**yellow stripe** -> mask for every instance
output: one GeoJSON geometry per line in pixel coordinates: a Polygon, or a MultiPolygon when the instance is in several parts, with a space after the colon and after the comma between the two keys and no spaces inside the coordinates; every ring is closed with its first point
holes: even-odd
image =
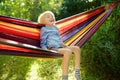
{"type": "Polygon", "coordinates": [[[71,20],[69,20],[63,23],[57,25],[59,29],[60,28],[67,26],[65,25],[71,24],[75,22],[88,16],[90,14],[87,14],[83,16],[80,16],[71,20]]]}
{"type": "Polygon", "coordinates": [[[73,43],[69,45],[73,45],[77,44],[79,40],[85,36],[91,28],[89,28],[89,29],[85,31],[82,35],[79,35],[81,36],[73,41],[75,42],[71,42],[73,43]]]}
{"type": "Polygon", "coordinates": [[[0,20],[0,24],[11,27],[12,28],[21,30],[34,33],[39,33],[40,30],[35,28],[32,28],[24,26],[14,24],[1,21],[0,20]]]}
{"type": "Polygon", "coordinates": [[[88,25],[83,29],[77,33],[65,42],[67,45],[70,45],[75,39],[79,37],[79,35],[83,34],[85,31],[97,23],[107,12],[106,10],[104,13],[103,13],[97,18],[88,25]]]}

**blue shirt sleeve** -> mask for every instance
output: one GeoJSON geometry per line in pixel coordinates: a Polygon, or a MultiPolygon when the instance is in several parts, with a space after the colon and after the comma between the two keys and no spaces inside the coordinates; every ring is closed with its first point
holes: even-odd
{"type": "Polygon", "coordinates": [[[41,45],[40,43],[41,48],[42,48],[46,50],[47,50],[47,38],[48,36],[47,31],[44,26],[43,28],[42,26],[41,33],[41,45]]]}

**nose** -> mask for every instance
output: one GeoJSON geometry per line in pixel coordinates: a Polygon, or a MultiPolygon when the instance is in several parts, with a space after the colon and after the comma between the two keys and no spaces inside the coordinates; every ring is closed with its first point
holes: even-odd
{"type": "Polygon", "coordinates": [[[55,18],[51,17],[49,18],[53,19],[55,18]]]}

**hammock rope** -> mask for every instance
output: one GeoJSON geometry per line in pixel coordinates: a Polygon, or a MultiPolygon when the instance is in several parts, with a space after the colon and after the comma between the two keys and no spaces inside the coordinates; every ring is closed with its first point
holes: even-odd
{"type": "MultiPolygon", "coordinates": [[[[64,55],[54,52],[53,52],[49,50],[45,50],[41,49],[39,45],[40,43],[40,30],[43,25],[44,27],[44,25],[36,23],[37,22],[28,21],[20,19],[18,19],[6,16],[0,15],[0,54],[3,55],[7,55],[24,56],[31,57],[48,58],[54,58],[61,57],[64,55]]],[[[102,6],[93,10],[85,12],[78,14],[75,15],[58,21],[57,20],[56,24],[60,30],[61,38],[67,45],[76,45],[80,47],[82,47],[89,39],[99,28],[105,21],[109,16],[115,8],[120,2],[120,0],[117,1],[109,4],[109,8],[105,9],[107,8],[104,6],[102,6]]]]}

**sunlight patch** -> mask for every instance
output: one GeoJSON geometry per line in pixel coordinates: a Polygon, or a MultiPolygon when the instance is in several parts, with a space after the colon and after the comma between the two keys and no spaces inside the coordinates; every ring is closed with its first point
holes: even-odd
{"type": "Polygon", "coordinates": [[[38,74],[39,64],[38,66],[37,62],[34,62],[31,66],[30,73],[29,71],[28,76],[26,80],[38,80],[39,78],[38,74]]]}
{"type": "Polygon", "coordinates": [[[89,0],[87,1],[92,2],[94,0],[89,0]]]}

